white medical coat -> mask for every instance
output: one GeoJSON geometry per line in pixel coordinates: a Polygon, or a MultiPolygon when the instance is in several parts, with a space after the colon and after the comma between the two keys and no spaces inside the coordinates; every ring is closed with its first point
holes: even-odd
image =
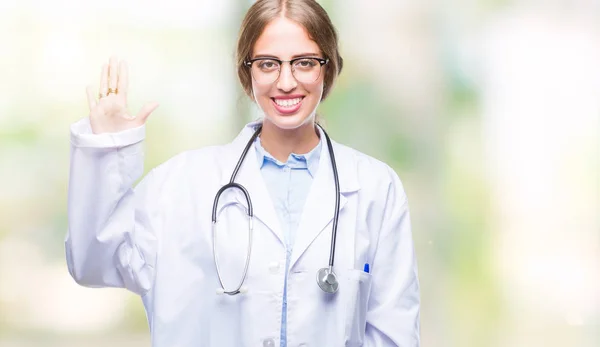
{"type": "MultiPolygon", "coordinates": [[[[76,282],[86,287],[122,287],[140,295],[146,309],[153,347],[182,347],[201,346],[224,347],[279,346],[286,251],[281,228],[267,189],[251,147],[236,179],[251,195],[255,215],[252,253],[246,283],[249,293],[233,296],[215,294],[219,284],[213,260],[211,216],[215,192],[229,181],[232,171],[253,131],[254,124],[247,125],[231,144],[183,152],[150,171],[134,189],[134,182],[143,174],[143,154],[144,126],[118,133],[92,134],[87,117],[71,126],[71,160],[68,201],[69,228],[65,242],[68,270],[76,282]]],[[[324,293],[316,283],[317,270],[328,265],[335,200],[333,176],[327,145],[322,145],[319,169],[308,194],[292,253],[288,276],[287,346],[337,347],[342,346],[392,346],[417,347],[420,340],[418,273],[411,232],[408,204],[401,182],[395,172],[384,163],[350,148],[334,142],[341,191],[339,220],[334,269],[340,281],[339,291],[334,295],[324,293]],[[363,271],[364,263],[370,263],[370,274],[363,271]]],[[[245,200],[241,192],[231,189],[221,195],[218,211],[217,252],[226,289],[232,289],[240,281],[246,257],[248,234],[245,200]]]]}

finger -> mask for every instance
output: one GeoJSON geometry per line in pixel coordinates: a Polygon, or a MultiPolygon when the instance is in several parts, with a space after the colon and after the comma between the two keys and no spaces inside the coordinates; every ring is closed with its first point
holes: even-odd
{"type": "Polygon", "coordinates": [[[125,61],[121,61],[119,65],[118,91],[120,95],[122,92],[124,97],[128,96],[126,94],[128,90],[128,81],[129,83],[128,76],[128,66],[126,62],[125,61]]]}
{"type": "Polygon", "coordinates": [[[86,89],[87,98],[89,107],[90,111],[91,110],[95,107],[97,103],[96,101],[96,97],[94,94],[92,86],[87,86],[86,89]]]}
{"type": "Polygon", "coordinates": [[[116,90],[118,83],[118,60],[116,56],[112,56],[110,59],[109,64],[109,71],[108,75],[109,79],[109,90],[116,90]]]}
{"type": "Polygon", "coordinates": [[[105,63],[102,68],[100,84],[100,88],[99,92],[101,96],[106,96],[108,91],[108,72],[109,66],[105,63]]]}
{"type": "Polygon", "coordinates": [[[135,118],[140,120],[143,124],[145,122],[148,117],[159,105],[159,104],[155,102],[151,102],[144,105],[135,118]]]}

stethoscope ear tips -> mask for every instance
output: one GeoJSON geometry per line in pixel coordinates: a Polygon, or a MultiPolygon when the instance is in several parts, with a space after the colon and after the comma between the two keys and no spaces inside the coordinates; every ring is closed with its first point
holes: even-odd
{"type": "Polygon", "coordinates": [[[216,290],[216,294],[219,295],[223,295],[225,291],[224,290],[223,288],[217,288],[216,290]]]}
{"type": "Polygon", "coordinates": [[[242,286],[239,291],[242,294],[247,294],[248,292],[248,287],[244,286],[242,286]]]}

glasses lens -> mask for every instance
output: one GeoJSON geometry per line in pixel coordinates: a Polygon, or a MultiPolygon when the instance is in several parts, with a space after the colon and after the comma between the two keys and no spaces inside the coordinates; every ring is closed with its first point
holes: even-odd
{"type": "Polygon", "coordinates": [[[312,58],[304,58],[294,61],[292,69],[294,76],[298,82],[305,83],[310,83],[314,82],[319,78],[321,71],[321,66],[320,62],[316,59],[312,58]]]}
{"type": "Polygon", "coordinates": [[[280,66],[279,62],[274,60],[268,59],[255,60],[252,64],[251,71],[253,77],[257,83],[262,84],[267,84],[275,82],[279,76],[280,66]]]}
{"type": "MultiPolygon", "coordinates": [[[[260,59],[254,61],[251,66],[251,73],[254,80],[260,84],[270,84],[275,82],[279,77],[281,66],[278,61],[270,59],[260,59]]],[[[293,62],[292,69],[293,75],[296,80],[301,83],[313,83],[320,77],[321,71],[321,65],[318,59],[312,58],[301,58],[293,62]]]]}

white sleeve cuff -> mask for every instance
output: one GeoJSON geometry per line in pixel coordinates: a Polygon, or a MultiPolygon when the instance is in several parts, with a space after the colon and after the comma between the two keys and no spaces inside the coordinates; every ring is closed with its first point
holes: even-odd
{"type": "Polygon", "coordinates": [[[110,133],[94,134],[91,129],[89,119],[87,117],[71,125],[71,142],[73,146],[78,147],[109,148],[118,148],[128,146],[143,141],[145,137],[145,125],[115,133],[110,133]]]}

